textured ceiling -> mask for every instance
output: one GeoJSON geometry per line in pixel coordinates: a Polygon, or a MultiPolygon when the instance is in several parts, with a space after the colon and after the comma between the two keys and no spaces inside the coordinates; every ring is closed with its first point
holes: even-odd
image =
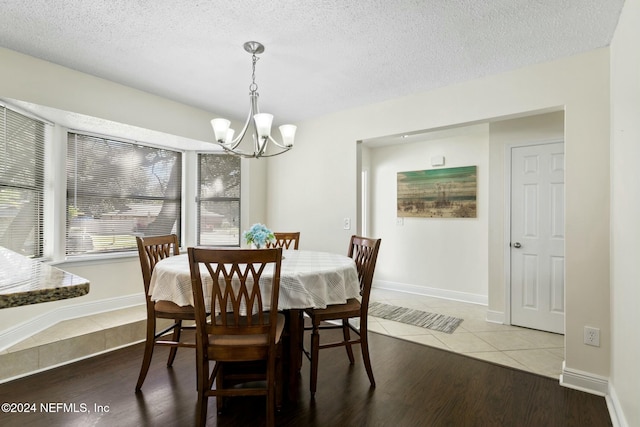
{"type": "Polygon", "coordinates": [[[0,46],[227,116],[242,120],[248,109],[248,90],[251,74],[251,56],[242,49],[244,41],[257,40],[267,47],[257,64],[256,81],[259,87],[261,111],[275,113],[277,122],[294,121],[443,86],[491,74],[564,57],[609,45],[624,0],[273,0],[189,0],[0,0],[0,46]]]}

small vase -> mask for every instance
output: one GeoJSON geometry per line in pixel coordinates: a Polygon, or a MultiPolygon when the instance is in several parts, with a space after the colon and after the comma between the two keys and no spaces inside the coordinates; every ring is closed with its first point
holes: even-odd
{"type": "Polygon", "coordinates": [[[258,243],[252,243],[252,249],[262,249],[262,245],[261,245],[258,243]]]}

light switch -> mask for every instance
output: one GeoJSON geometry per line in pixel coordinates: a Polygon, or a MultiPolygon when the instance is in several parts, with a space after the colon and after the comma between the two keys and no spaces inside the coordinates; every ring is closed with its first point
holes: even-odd
{"type": "Polygon", "coordinates": [[[345,217],[343,223],[343,227],[345,230],[349,230],[351,228],[351,224],[350,219],[351,218],[345,217]]]}

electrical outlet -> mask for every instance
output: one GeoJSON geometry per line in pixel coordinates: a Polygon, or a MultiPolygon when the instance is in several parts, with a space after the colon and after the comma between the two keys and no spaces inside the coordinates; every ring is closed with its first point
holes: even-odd
{"type": "Polygon", "coordinates": [[[584,328],[584,344],[599,347],[600,345],[600,339],[599,335],[601,329],[592,327],[586,326],[584,328]]]}
{"type": "Polygon", "coordinates": [[[349,230],[351,227],[351,223],[350,218],[346,217],[345,217],[343,221],[343,227],[345,230],[349,230]]]}
{"type": "Polygon", "coordinates": [[[399,226],[403,226],[404,224],[404,218],[402,217],[397,217],[396,220],[396,225],[399,226]]]}

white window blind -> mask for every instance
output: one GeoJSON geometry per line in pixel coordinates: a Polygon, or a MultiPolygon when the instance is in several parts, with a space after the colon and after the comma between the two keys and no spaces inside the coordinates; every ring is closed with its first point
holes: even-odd
{"type": "Polygon", "coordinates": [[[182,160],[180,152],[145,146],[139,144],[69,132],[67,152],[67,218],[66,255],[73,255],[129,251],[136,249],[135,235],[160,235],[173,233],[180,234],[182,160]]]}
{"type": "Polygon", "coordinates": [[[44,186],[44,156],[45,124],[0,105],[0,245],[29,257],[41,257],[43,249],[43,208],[44,186]]]}
{"type": "Polygon", "coordinates": [[[224,246],[240,246],[240,186],[241,182],[240,165],[240,158],[229,154],[200,153],[198,157],[198,196],[197,200],[198,222],[198,245],[224,246]]]}

